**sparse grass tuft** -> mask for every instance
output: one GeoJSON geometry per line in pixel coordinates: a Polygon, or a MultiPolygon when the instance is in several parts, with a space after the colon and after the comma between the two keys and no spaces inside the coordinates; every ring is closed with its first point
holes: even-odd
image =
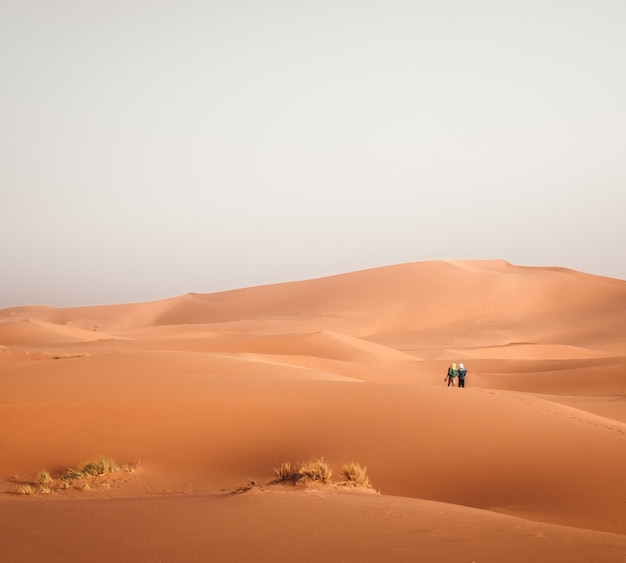
{"type": "Polygon", "coordinates": [[[95,476],[108,474],[117,471],[119,468],[117,464],[114,460],[102,457],[100,457],[95,461],[85,464],[81,470],[82,475],[88,475],[95,476]]]}
{"type": "Polygon", "coordinates": [[[290,462],[284,462],[279,466],[274,468],[274,472],[276,476],[275,482],[296,481],[297,471],[292,470],[290,462]]]}
{"type": "Polygon", "coordinates": [[[297,469],[296,484],[306,484],[312,482],[323,484],[327,484],[329,482],[332,475],[332,469],[325,462],[323,458],[318,458],[320,459],[313,460],[303,464],[297,469]]]}
{"type": "MultiPolygon", "coordinates": [[[[299,485],[314,484],[318,484],[327,485],[331,484],[332,470],[323,458],[314,459],[306,463],[299,463],[296,467],[292,467],[290,463],[286,462],[273,469],[276,479],[270,483],[292,482],[299,485]]],[[[365,468],[354,462],[350,462],[343,465],[341,472],[341,479],[336,485],[368,488],[372,488],[365,468]]]]}
{"type": "Polygon", "coordinates": [[[372,488],[366,472],[367,468],[363,467],[363,469],[358,463],[351,462],[344,465],[342,468],[341,474],[343,478],[343,484],[356,487],[361,487],[372,488]]]}
{"type": "MultiPolygon", "coordinates": [[[[15,492],[21,495],[48,494],[58,491],[65,491],[72,487],[79,490],[90,490],[93,484],[97,482],[104,488],[109,488],[113,486],[108,479],[99,479],[99,477],[118,471],[134,472],[140,462],[120,466],[112,459],[102,456],[93,461],[86,463],[81,467],[68,469],[56,477],[58,481],[47,471],[42,469],[33,481],[20,483],[20,478],[16,474],[11,478],[19,484],[15,492]]],[[[251,481],[252,485],[256,486],[255,482],[251,481]]]]}
{"type": "Polygon", "coordinates": [[[301,463],[294,469],[289,462],[284,462],[279,466],[274,468],[274,472],[276,476],[274,483],[294,481],[297,484],[318,483],[325,484],[329,482],[332,474],[332,469],[325,462],[323,458],[318,458],[305,463],[301,463]]]}
{"type": "Polygon", "coordinates": [[[137,469],[139,464],[140,464],[140,460],[136,463],[126,464],[122,465],[119,469],[122,471],[130,473],[134,473],[137,469]]]}
{"type": "Polygon", "coordinates": [[[240,494],[248,491],[254,489],[263,489],[262,485],[255,480],[254,479],[250,479],[249,481],[244,484],[233,491],[233,494],[240,494]]]}
{"type": "Polygon", "coordinates": [[[77,479],[81,478],[85,476],[81,471],[81,470],[73,468],[70,468],[61,474],[60,478],[63,480],[68,480],[77,479]]]}
{"type": "Polygon", "coordinates": [[[119,470],[119,467],[115,461],[109,458],[105,458],[103,456],[94,461],[86,463],[81,469],[72,468],[68,469],[61,475],[61,479],[66,480],[78,479],[90,476],[96,476],[105,475],[119,470]]]}
{"type": "Polygon", "coordinates": [[[50,357],[55,360],[64,359],[81,358],[90,356],[88,352],[78,352],[76,353],[66,353],[54,354],[50,354],[50,357]]]}
{"type": "Polygon", "coordinates": [[[30,484],[24,484],[17,487],[17,494],[24,495],[31,495],[33,494],[33,490],[30,484]]]}
{"type": "Polygon", "coordinates": [[[42,470],[38,473],[37,478],[37,482],[42,486],[46,486],[52,483],[53,480],[49,472],[45,471],[46,470],[42,470]]]}

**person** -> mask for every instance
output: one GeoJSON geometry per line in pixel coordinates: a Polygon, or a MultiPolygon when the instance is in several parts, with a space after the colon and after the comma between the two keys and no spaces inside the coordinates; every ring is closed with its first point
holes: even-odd
{"type": "Polygon", "coordinates": [[[466,369],[463,364],[462,361],[459,365],[458,372],[458,387],[460,387],[465,388],[465,383],[466,369]]]}
{"type": "Polygon", "coordinates": [[[458,374],[456,363],[453,363],[449,366],[446,378],[443,380],[448,382],[448,386],[450,386],[454,387],[454,383],[456,378],[458,374]]]}

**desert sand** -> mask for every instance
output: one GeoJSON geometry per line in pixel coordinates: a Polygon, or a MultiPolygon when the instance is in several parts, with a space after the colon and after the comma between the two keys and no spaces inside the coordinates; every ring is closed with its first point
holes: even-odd
{"type": "Polygon", "coordinates": [[[0,310],[0,557],[6,562],[129,561],[232,561],[625,562],[626,553],[626,282],[564,269],[515,266],[503,261],[431,261],[384,267],[318,279],[207,294],[191,294],[155,302],[71,308],[30,305],[0,310]],[[320,458],[334,471],[330,484],[275,483],[275,469],[288,462],[294,465],[320,458]],[[61,473],[102,456],[111,457],[126,469],[62,486],[61,473]],[[371,488],[341,485],[341,468],[351,461],[366,469],[371,488]],[[450,362],[463,362],[468,370],[465,388],[447,387],[444,378],[450,362]],[[44,469],[55,479],[47,490],[39,486],[36,477],[44,469]],[[28,484],[33,494],[18,494],[28,484]]]}

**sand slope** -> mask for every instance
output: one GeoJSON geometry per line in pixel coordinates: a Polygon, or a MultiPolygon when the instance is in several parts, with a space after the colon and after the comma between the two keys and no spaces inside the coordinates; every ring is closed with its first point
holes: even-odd
{"type": "Polygon", "coordinates": [[[212,549],[219,560],[363,560],[498,561],[555,561],[626,561],[626,339],[626,282],[560,269],[517,267],[504,262],[459,261],[404,264],[313,280],[210,294],[192,294],[152,303],[59,309],[39,305],[0,310],[0,509],[6,544],[17,561],[63,561],[63,521],[83,512],[84,539],[65,552],[99,561],[106,542],[116,537],[121,560],[191,560],[212,549]],[[355,460],[365,467],[378,494],[327,490],[304,491],[268,485],[279,463],[304,461],[322,455],[338,476],[343,463],[355,460]],[[138,471],[86,491],[56,491],[49,495],[17,496],[14,491],[44,468],[55,473],[101,454],[125,463],[140,462],[138,471]],[[469,371],[466,389],[447,388],[443,380],[450,361],[465,361],[469,371]],[[239,495],[226,494],[252,478],[264,486],[239,495]],[[42,533],[51,549],[47,557],[33,544],[42,533]]]}
{"type": "Polygon", "coordinates": [[[9,543],[14,561],[192,561],[207,560],[228,562],[243,561],[439,561],[454,562],[479,561],[485,563],[547,561],[620,563],[624,560],[626,541],[624,536],[538,523],[463,507],[397,497],[344,493],[299,492],[267,490],[243,495],[170,496],[54,503],[43,502],[35,512],[25,501],[9,503],[13,516],[0,531],[0,541],[9,543]],[[53,536],[45,531],[54,520],[57,533],[53,536]]]}

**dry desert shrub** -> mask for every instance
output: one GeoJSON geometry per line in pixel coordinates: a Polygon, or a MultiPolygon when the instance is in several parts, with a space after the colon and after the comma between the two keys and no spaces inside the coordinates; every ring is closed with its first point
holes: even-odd
{"type": "Polygon", "coordinates": [[[279,466],[274,468],[273,470],[276,476],[275,482],[295,481],[296,477],[296,472],[291,468],[291,464],[288,462],[284,462],[279,466]]]}
{"type": "Polygon", "coordinates": [[[344,465],[342,468],[341,474],[343,478],[342,484],[357,487],[372,488],[366,471],[367,468],[361,467],[358,463],[351,462],[344,465]]]}
{"type": "Polygon", "coordinates": [[[119,469],[122,471],[129,473],[133,473],[137,471],[138,467],[141,462],[141,460],[139,460],[139,461],[135,463],[127,464],[122,465],[119,469]]]}
{"type": "Polygon", "coordinates": [[[329,483],[332,475],[332,470],[328,464],[326,464],[323,458],[319,458],[300,465],[297,471],[296,478],[296,484],[305,484],[313,482],[323,484],[329,483]]]}
{"type": "MultiPolygon", "coordinates": [[[[112,459],[102,456],[94,460],[89,462],[78,468],[69,468],[57,477],[61,480],[56,484],[54,479],[48,471],[42,470],[36,475],[36,480],[30,483],[23,483],[19,485],[16,492],[22,495],[31,495],[36,493],[34,486],[39,485],[37,492],[41,494],[48,494],[54,491],[69,489],[72,485],[81,490],[87,490],[91,489],[90,482],[93,482],[95,478],[109,474],[118,471],[134,472],[137,468],[138,463],[120,466],[112,459]]],[[[112,487],[110,483],[105,482],[101,485],[106,488],[112,487]]],[[[17,479],[16,475],[13,479],[17,479]]]]}
{"type": "Polygon", "coordinates": [[[64,481],[83,478],[85,476],[81,471],[80,469],[70,468],[64,472],[60,475],[60,479],[64,480],[64,481]]]}
{"type": "Polygon", "coordinates": [[[233,494],[240,494],[249,491],[253,489],[257,489],[262,490],[262,485],[254,479],[250,479],[249,481],[232,491],[233,494]]]}
{"type": "Polygon", "coordinates": [[[75,353],[64,353],[52,354],[48,354],[51,358],[55,360],[64,359],[83,358],[89,356],[89,353],[85,352],[79,352],[75,353]]]}
{"type": "Polygon", "coordinates": [[[84,475],[88,475],[95,476],[108,474],[117,471],[119,468],[117,464],[114,460],[104,457],[100,457],[96,460],[88,463],[84,465],[81,471],[84,475]]]}
{"type": "Polygon", "coordinates": [[[24,495],[31,495],[33,494],[33,490],[30,484],[24,484],[17,487],[17,494],[24,495]]]}
{"type": "Polygon", "coordinates": [[[332,473],[332,469],[325,462],[323,458],[318,458],[305,463],[300,463],[297,467],[293,468],[289,462],[282,463],[279,467],[274,468],[274,472],[277,478],[274,481],[274,483],[283,482],[293,482],[300,484],[314,483],[327,484],[330,480],[332,473]]]}
{"type": "Polygon", "coordinates": [[[50,485],[53,481],[52,477],[51,477],[50,473],[45,470],[41,470],[38,474],[37,477],[37,481],[42,487],[50,485]]]}
{"type": "MultiPolygon", "coordinates": [[[[298,484],[331,484],[332,470],[322,457],[305,463],[301,463],[294,467],[288,462],[283,463],[279,466],[274,468],[276,479],[271,483],[290,482],[298,484]]],[[[372,488],[370,481],[367,475],[367,468],[361,466],[357,463],[351,462],[343,465],[341,472],[341,479],[337,484],[343,486],[347,486],[367,488],[372,488]]]]}
{"type": "Polygon", "coordinates": [[[61,475],[61,479],[67,480],[85,478],[83,477],[105,475],[117,471],[119,468],[116,462],[112,459],[101,456],[94,461],[88,462],[80,469],[72,468],[68,469],[61,475]]]}

